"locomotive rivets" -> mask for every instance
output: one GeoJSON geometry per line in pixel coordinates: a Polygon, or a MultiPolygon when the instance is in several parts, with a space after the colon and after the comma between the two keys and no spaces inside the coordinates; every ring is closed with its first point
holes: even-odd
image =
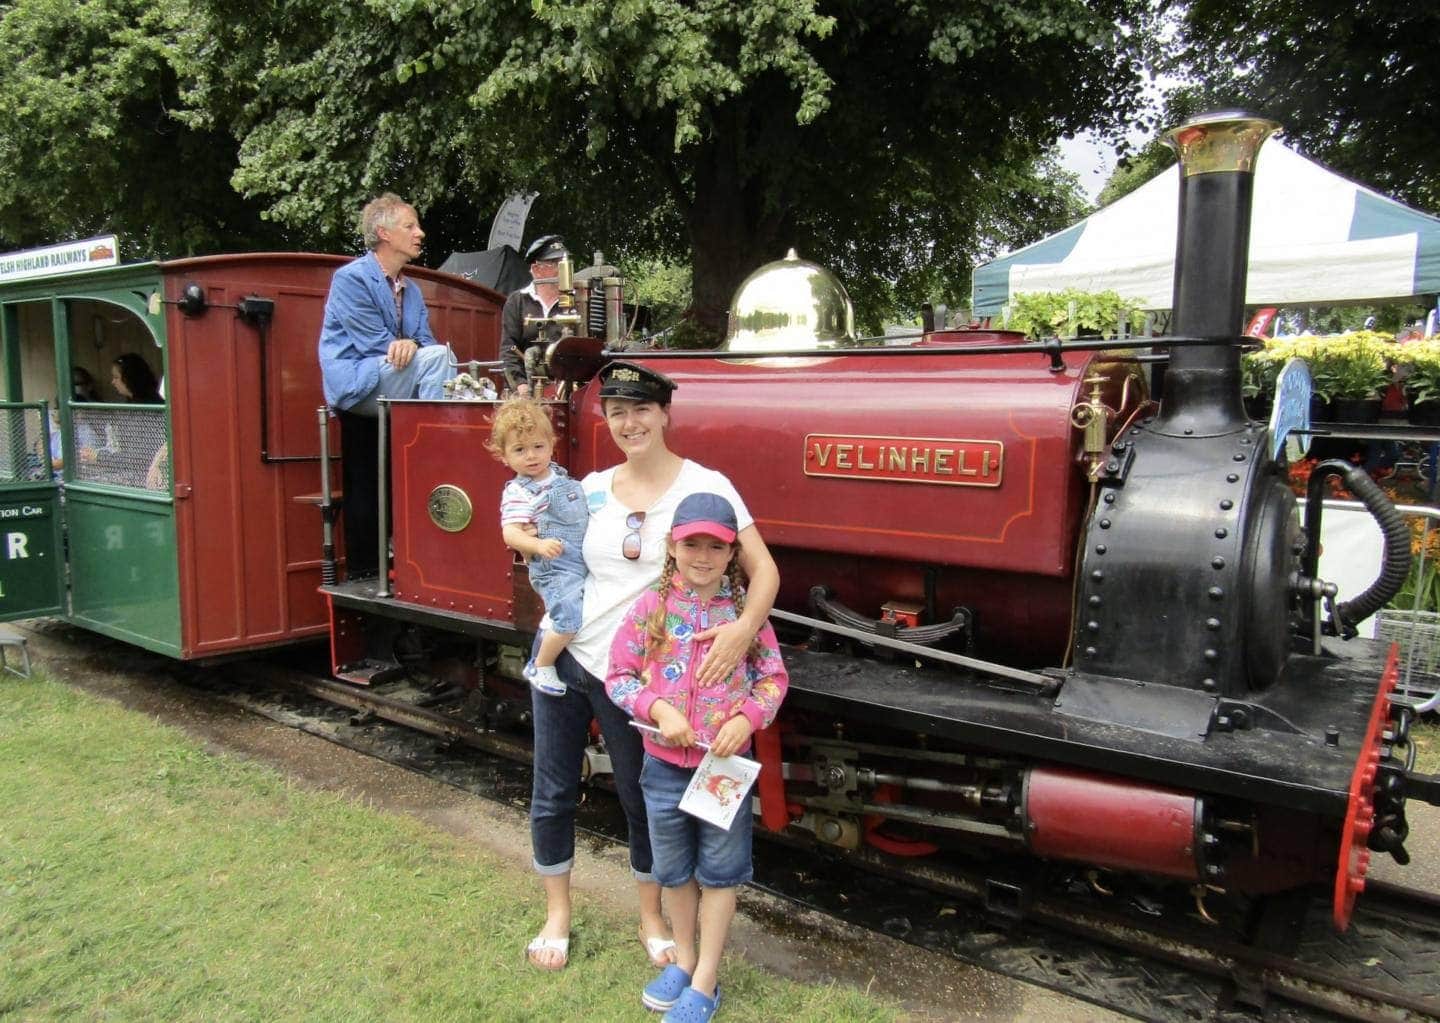
{"type": "Polygon", "coordinates": [[[1242,462],[1246,461],[1247,457],[1243,452],[1237,452],[1232,456],[1232,460],[1238,462],[1242,462]]]}
{"type": "Polygon", "coordinates": [[[1103,518],[1098,522],[1100,529],[1109,529],[1111,525],[1111,521],[1107,518],[1103,518]]]}
{"type": "Polygon", "coordinates": [[[1188,427],[1183,430],[1184,435],[1189,436],[1194,434],[1194,430],[1195,429],[1188,427]]]}
{"type": "Polygon", "coordinates": [[[1220,587],[1210,587],[1206,594],[1213,600],[1218,601],[1223,599],[1224,595],[1224,590],[1220,587]]]}
{"type": "Polygon", "coordinates": [[[1104,555],[1108,549],[1107,545],[1103,544],[1098,544],[1095,548],[1095,553],[1099,555],[1104,555]]]}
{"type": "Polygon", "coordinates": [[[1118,440],[1112,444],[1112,450],[1117,453],[1123,452],[1128,446],[1126,442],[1122,440],[1118,440]]]}
{"type": "Polygon", "coordinates": [[[1203,653],[1204,659],[1211,662],[1216,662],[1219,658],[1219,652],[1213,648],[1206,648],[1203,653]]]}
{"type": "Polygon", "coordinates": [[[1239,475],[1235,473],[1229,473],[1226,478],[1227,482],[1232,483],[1238,482],[1239,478],[1239,475]]]}
{"type": "Polygon", "coordinates": [[[1211,617],[1206,619],[1205,623],[1207,630],[1216,631],[1220,628],[1221,624],[1220,620],[1217,618],[1211,617]]]}
{"type": "Polygon", "coordinates": [[[1225,539],[1228,535],[1228,530],[1224,527],[1220,527],[1215,530],[1214,535],[1219,539],[1225,539]]]}
{"type": "Polygon", "coordinates": [[[1088,604],[1092,607],[1100,607],[1103,602],[1102,598],[1098,595],[1091,595],[1088,599],[1088,604]]]}
{"type": "Polygon", "coordinates": [[[1098,583],[1103,581],[1104,575],[1102,570],[1097,569],[1091,572],[1091,577],[1094,582],[1098,583]]]}
{"type": "Polygon", "coordinates": [[[1115,460],[1107,461],[1106,471],[1112,474],[1117,473],[1120,467],[1119,462],[1115,460]]]}
{"type": "Polygon", "coordinates": [[[1097,655],[1097,648],[1093,646],[1087,646],[1084,650],[1085,656],[1093,658],[1097,655]]]}
{"type": "Polygon", "coordinates": [[[1114,504],[1117,495],[1112,491],[1110,491],[1105,494],[1103,499],[1106,504],[1114,504]]]}
{"type": "Polygon", "coordinates": [[[1240,444],[1247,446],[1252,444],[1253,442],[1250,437],[1247,436],[1240,438],[1240,444]]]}
{"type": "Polygon", "coordinates": [[[1211,564],[1214,569],[1219,570],[1223,569],[1226,563],[1224,557],[1217,556],[1212,559],[1211,564]]]}
{"type": "Polygon", "coordinates": [[[1087,621],[1086,627],[1088,631],[1094,633],[1100,631],[1100,622],[1093,620],[1087,621]]]}
{"type": "Polygon", "coordinates": [[[1213,678],[1206,678],[1202,680],[1202,688],[1209,690],[1212,690],[1216,688],[1216,680],[1213,678]]]}
{"type": "Polygon", "coordinates": [[[1233,501],[1229,498],[1221,500],[1219,507],[1223,510],[1229,510],[1233,508],[1233,501]]]}

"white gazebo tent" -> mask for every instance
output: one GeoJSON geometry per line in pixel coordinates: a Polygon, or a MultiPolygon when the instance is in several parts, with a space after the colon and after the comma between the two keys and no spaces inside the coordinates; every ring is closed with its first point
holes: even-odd
{"type": "MultiPolygon", "coordinates": [[[[1440,293],[1440,218],[1421,213],[1347,180],[1273,140],[1264,145],[1257,160],[1246,305],[1288,305],[1397,300],[1440,293]]],[[[1149,310],[1166,310],[1171,306],[1177,225],[1179,169],[1174,166],[1140,188],[1067,229],[975,269],[972,305],[977,316],[997,316],[1013,295],[1025,292],[1086,291],[1111,290],[1149,310]]]]}

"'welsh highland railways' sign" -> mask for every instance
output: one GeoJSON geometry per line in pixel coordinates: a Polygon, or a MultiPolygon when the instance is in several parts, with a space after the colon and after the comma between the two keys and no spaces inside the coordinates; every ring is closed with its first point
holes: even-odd
{"type": "Polygon", "coordinates": [[[118,264],[118,242],[116,236],[109,235],[39,248],[0,254],[0,283],[73,272],[118,264]]]}

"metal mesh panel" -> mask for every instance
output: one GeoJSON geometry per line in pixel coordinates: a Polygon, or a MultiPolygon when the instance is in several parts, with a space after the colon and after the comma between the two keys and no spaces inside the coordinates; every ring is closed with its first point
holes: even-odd
{"type": "Polygon", "coordinates": [[[134,488],[164,491],[169,487],[168,451],[165,444],[166,434],[165,408],[160,406],[94,407],[71,405],[75,434],[76,461],[73,480],[134,488]]]}
{"type": "Polygon", "coordinates": [[[0,483],[24,482],[51,478],[46,447],[49,435],[42,410],[37,408],[12,408],[0,410],[0,475],[0,483]]]}
{"type": "Polygon", "coordinates": [[[1377,638],[1398,643],[1402,671],[1401,676],[1402,686],[1430,693],[1440,687],[1440,614],[1415,610],[1399,610],[1386,608],[1377,613],[1377,638]]]}

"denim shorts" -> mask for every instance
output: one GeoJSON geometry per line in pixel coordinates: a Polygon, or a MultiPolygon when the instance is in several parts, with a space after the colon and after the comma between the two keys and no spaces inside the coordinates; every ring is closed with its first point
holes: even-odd
{"type": "Polygon", "coordinates": [[[693,769],[678,767],[646,753],[640,779],[648,819],[654,878],[662,887],[680,887],[693,878],[704,888],[728,888],[747,883],[753,878],[752,855],[753,816],[749,800],[737,815],[728,832],[679,810],[678,805],[693,774],[693,769]]]}
{"type": "Polygon", "coordinates": [[[568,548],[560,557],[548,561],[537,558],[530,562],[530,580],[532,587],[541,598],[556,632],[572,634],[578,631],[581,624],[586,570],[578,549],[572,551],[568,548]]]}

